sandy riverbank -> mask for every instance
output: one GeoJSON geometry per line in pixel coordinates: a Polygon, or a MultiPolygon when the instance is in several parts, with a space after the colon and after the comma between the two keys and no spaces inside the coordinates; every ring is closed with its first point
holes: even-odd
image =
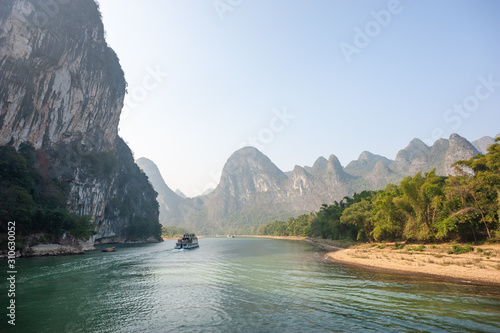
{"type": "Polygon", "coordinates": [[[474,251],[461,254],[451,254],[452,248],[451,244],[427,245],[423,248],[419,245],[406,245],[401,249],[397,249],[394,244],[362,244],[328,253],[326,258],[336,261],[368,267],[406,273],[439,276],[464,281],[500,285],[500,244],[474,246],[474,251]]]}

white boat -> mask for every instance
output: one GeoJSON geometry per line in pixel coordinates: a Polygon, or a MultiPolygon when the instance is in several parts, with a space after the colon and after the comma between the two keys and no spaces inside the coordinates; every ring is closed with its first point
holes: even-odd
{"type": "Polygon", "coordinates": [[[175,246],[175,249],[189,249],[199,247],[198,240],[197,236],[194,234],[184,234],[182,238],[179,238],[175,246]]]}

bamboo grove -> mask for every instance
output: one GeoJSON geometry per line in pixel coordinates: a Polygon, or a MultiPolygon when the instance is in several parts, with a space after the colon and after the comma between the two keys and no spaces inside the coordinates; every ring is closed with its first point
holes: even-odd
{"type": "Polygon", "coordinates": [[[455,175],[447,177],[436,175],[435,170],[426,173],[420,172],[412,176],[405,177],[398,185],[388,184],[384,190],[376,191],[364,191],[330,205],[323,204],[319,211],[290,218],[286,221],[274,221],[261,226],[257,230],[257,234],[270,235],[320,237],[334,239],[349,239],[363,241],[392,241],[441,242],[455,240],[467,242],[500,239],[500,139],[498,137],[494,144],[489,147],[486,155],[478,155],[468,160],[459,161],[453,164],[455,175]]]}

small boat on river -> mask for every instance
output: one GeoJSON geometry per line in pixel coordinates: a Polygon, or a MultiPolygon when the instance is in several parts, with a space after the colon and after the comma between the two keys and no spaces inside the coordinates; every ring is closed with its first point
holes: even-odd
{"type": "Polygon", "coordinates": [[[184,234],[182,238],[179,238],[175,246],[175,249],[190,249],[194,248],[199,247],[198,240],[197,236],[194,234],[184,234]]]}

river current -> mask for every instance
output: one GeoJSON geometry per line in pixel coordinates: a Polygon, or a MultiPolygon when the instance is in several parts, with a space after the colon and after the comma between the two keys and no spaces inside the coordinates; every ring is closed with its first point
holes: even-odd
{"type": "MultiPolygon", "coordinates": [[[[359,267],[325,260],[324,251],[310,244],[295,241],[251,238],[200,238],[200,248],[191,250],[173,250],[175,240],[168,240],[160,244],[120,245],[114,253],[91,252],[78,256],[17,259],[16,304],[16,328],[12,330],[4,314],[0,327],[4,331],[31,332],[364,332],[500,332],[500,288],[442,279],[406,275],[359,267]]],[[[2,293],[8,289],[6,281],[1,283],[2,293]]],[[[6,304],[6,295],[2,295],[2,304],[6,304]]]]}

